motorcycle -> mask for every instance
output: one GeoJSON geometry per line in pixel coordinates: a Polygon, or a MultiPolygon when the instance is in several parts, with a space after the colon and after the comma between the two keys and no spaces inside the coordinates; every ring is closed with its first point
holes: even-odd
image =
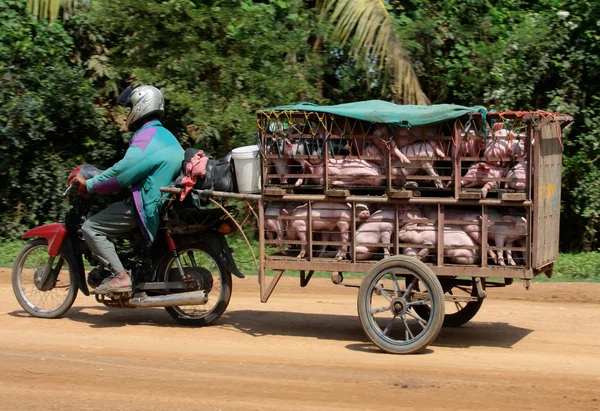
{"type": "MultiPolygon", "coordinates": [[[[237,212],[236,207],[224,205],[214,208],[196,207],[189,196],[182,202],[172,195],[166,197],[161,210],[161,225],[152,246],[147,247],[140,232],[128,234],[117,248],[120,260],[132,276],[132,292],[95,295],[97,302],[114,308],[163,307],[177,321],[183,325],[206,326],[218,320],[225,311],[230,301],[232,289],[232,274],[240,278],[245,278],[235,264],[225,236],[238,230],[233,220],[237,212]]],[[[83,238],[81,227],[90,215],[95,194],[88,194],[85,198],[73,194],[63,223],[53,223],[34,228],[26,232],[21,238],[31,238],[16,257],[12,273],[13,290],[21,307],[32,316],[44,318],[60,318],[70,309],[80,291],[87,296],[91,295],[89,287],[95,288],[111,275],[101,258],[93,254],[83,238]],[[90,269],[86,279],[86,268],[90,269]]],[[[102,172],[93,166],[83,164],[72,171],[69,180],[77,173],[88,179],[102,172]]]]}

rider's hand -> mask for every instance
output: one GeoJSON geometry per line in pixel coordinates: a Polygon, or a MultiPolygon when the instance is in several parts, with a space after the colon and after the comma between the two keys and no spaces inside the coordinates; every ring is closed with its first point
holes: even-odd
{"type": "Polygon", "coordinates": [[[86,180],[82,175],[78,174],[71,179],[68,183],[73,184],[78,189],[79,195],[85,197],[87,193],[86,180]]]}

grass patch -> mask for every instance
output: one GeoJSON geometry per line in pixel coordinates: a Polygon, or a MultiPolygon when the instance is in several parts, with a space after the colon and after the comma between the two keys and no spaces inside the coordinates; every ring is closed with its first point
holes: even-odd
{"type": "MultiPolygon", "coordinates": [[[[560,254],[553,271],[553,276],[550,280],[544,275],[537,276],[533,281],[546,282],[600,282],[600,252],[585,252],[587,253],[560,254]]],[[[250,275],[257,275],[257,271],[249,249],[241,235],[237,234],[226,237],[230,247],[234,250],[233,257],[241,272],[250,275]]],[[[0,267],[11,268],[17,254],[26,242],[22,240],[14,240],[0,239],[0,267]]],[[[246,235],[250,241],[257,260],[258,260],[258,241],[253,231],[247,231],[246,235]]],[[[352,278],[363,277],[363,273],[344,273],[344,278],[352,278]]],[[[330,272],[315,272],[313,277],[330,277],[330,272]]],[[[285,271],[284,276],[298,276],[298,271],[285,271]]],[[[279,250],[273,247],[267,249],[267,253],[272,253],[279,250]]]]}
{"type": "Polygon", "coordinates": [[[544,276],[540,276],[547,280],[552,281],[600,281],[600,252],[585,252],[587,253],[565,254],[560,254],[559,258],[554,267],[552,279],[548,279],[544,276]]]}
{"type": "Polygon", "coordinates": [[[16,256],[26,242],[22,240],[12,240],[0,239],[0,267],[7,268],[11,268],[16,256]]]}

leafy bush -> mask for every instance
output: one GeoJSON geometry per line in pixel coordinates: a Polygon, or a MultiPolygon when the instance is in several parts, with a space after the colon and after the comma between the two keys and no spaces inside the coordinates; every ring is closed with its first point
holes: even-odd
{"type": "Polygon", "coordinates": [[[596,281],[600,280],[600,252],[586,252],[588,253],[566,254],[560,254],[558,261],[555,264],[553,272],[553,278],[560,280],[567,280],[571,279],[582,280],[591,280],[596,281]]]}
{"type": "Polygon", "coordinates": [[[66,205],[61,195],[64,190],[67,172],[77,164],[99,138],[101,127],[100,118],[93,106],[95,92],[80,70],[69,63],[69,57],[72,44],[71,39],[61,25],[38,22],[26,12],[24,1],[7,0],[0,3],[0,179],[3,183],[0,187],[0,236],[13,236],[28,227],[50,220],[55,220],[64,213],[66,205]]]}

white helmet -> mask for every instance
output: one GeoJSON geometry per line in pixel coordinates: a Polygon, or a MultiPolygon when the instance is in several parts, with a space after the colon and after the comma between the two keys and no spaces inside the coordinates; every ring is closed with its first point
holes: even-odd
{"type": "Polygon", "coordinates": [[[132,107],[126,122],[129,131],[135,131],[141,127],[145,121],[151,120],[153,118],[161,118],[164,114],[164,99],[161,92],[157,88],[152,86],[144,85],[136,88],[132,90],[130,86],[122,92],[118,99],[120,104],[132,107]]]}

